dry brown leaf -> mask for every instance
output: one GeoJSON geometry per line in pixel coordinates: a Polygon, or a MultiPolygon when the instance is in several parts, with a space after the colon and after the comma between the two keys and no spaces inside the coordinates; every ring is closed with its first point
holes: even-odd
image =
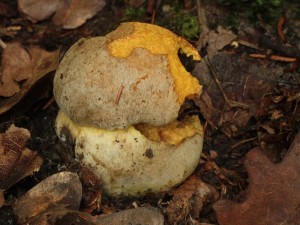
{"type": "Polygon", "coordinates": [[[170,193],[174,196],[173,197],[168,206],[166,210],[168,217],[168,222],[171,224],[176,224],[180,221],[186,218],[189,213],[193,219],[197,219],[202,208],[205,203],[210,200],[217,199],[217,192],[215,189],[194,176],[192,176],[187,180],[175,190],[170,193]]]}
{"type": "Polygon", "coordinates": [[[17,103],[28,91],[32,87],[35,82],[48,73],[56,69],[58,65],[59,61],[59,51],[49,52],[34,46],[32,46],[25,48],[19,43],[8,43],[3,51],[2,57],[2,61],[0,79],[0,97],[2,96],[5,98],[0,98],[0,114],[5,112],[17,103]]]}
{"type": "Polygon", "coordinates": [[[106,4],[105,0],[91,0],[87,1],[83,0],[19,0],[18,2],[20,10],[29,17],[32,21],[40,21],[48,18],[53,15],[52,20],[55,25],[60,26],[66,29],[73,29],[78,27],[85,23],[87,19],[91,18],[99,11],[103,9],[106,4]]]}
{"type": "Polygon", "coordinates": [[[259,148],[251,150],[247,155],[245,165],[249,174],[249,186],[245,202],[239,203],[227,200],[220,200],[213,206],[216,211],[220,225],[254,225],[272,225],[276,224],[289,225],[293,225],[300,224],[300,197],[299,193],[300,187],[300,168],[299,164],[300,160],[300,133],[298,133],[286,156],[281,163],[275,164],[270,161],[262,152],[259,148]]]}
{"type": "Polygon", "coordinates": [[[220,26],[215,30],[210,30],[207,32],[201,35],[199,39],[197,44],[200,48],[207,47],[207,53],[209,57],[211,57],[215,55],[218,51],[222,50],[225,46],[230,44],[233,40],[237,38],[237,36],[230,30],[226,30],[220,26]]]}
{"type": "Polygon", "coordinates": [[[8,188],[15,183],[21,179],[27,176],[32,174],[33,172],[38,171],[43,162],[42,158],[38,156],[38,154],[25,147],[30,137],[30,134],[28,130],[23,128],[19,128],[12,125],[6,132],[0,135],[0,189],[4,190],[8,188]]]}
{"type": "Polygon", "coordinates": [[[63,205],[58,205],[38,215],[28,223],[25,224],[28,225],[70,225],[102,225],[98,223],[96,221],[90,214],[79,211],[66,209],[63,205]]]}
{"type": "Polygon", "coordinates": [[[0,89],[0,96],[6,97],[10,97],[21,90],[20,89],[18,82],[26,80],[32,77],[32,72],[30,56],[26,50],[22,46],[20,43],[11,43],[7,44],[3,51],[2,57],[2,61],[0,89]]]}
{"type": "Polygon", "coordinates": [[[81,168],[80,176],[83,186],[83,190],[84,195],[83,196],[81,205],[83,209],[84,212],[92,213],[92,212],[97,210],[99,211],[101,207],[102,194],[102,190],[101,181],[92,171],[85,167],[81,168]]]}
{"type": "MultiPolygon", "coordinates": [[[[42,213],[46,213],[50,210],[60,205],[62,206],[60,210],[64,209],[71,210],[77,210],[79,209],[82,193],[82,187],[79,178],[76,173],[66,172],[60,172],[49,177],[44,180],[31,189],[17,200],[14,205],[14,211],[18,217],[19,224],[32,224],[42,213]]],[[[59,215],[63,215],[56,212],[56,214],[52,216],[54,217],[59,215]]]]}

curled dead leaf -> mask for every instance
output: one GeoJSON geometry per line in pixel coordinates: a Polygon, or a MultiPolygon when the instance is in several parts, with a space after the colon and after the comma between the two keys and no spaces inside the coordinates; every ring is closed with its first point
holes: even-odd
{"type": "Polygon", "coordinates": [[[2,58],[1,78],[0,89],[0,96],[9,97],[20,91],[19,82],[29,79],[32,75],[32,71],[30,59],[30,56],[26,50],[22,46],[20,43],[11,43],[7,44],[3,51],[2,58]]]}
{"type": "Polygon", "coordinates": [[[87,1],[81,0],[19,0],[18,2],[20,10],[27,15],[30,20],[34,21],[39,21],[44,20],[48,18],[53,15],[52,20],[55,25],[60,26],[66,29],[73,29],[78,27],[85,23],[87,19],[91,18],[99,11],[103,9],[106,4],[105,0],[91,0],[87,1]]]}
{"type": "MultiPolygon", "coordinates": [[[[78,210],[79,208],[82,195],[82,187],[79,178],[76,173],[68,172],[64,171],[53,175],[49,177],[42,181],[18,199],[15,203],[13,208],[15,213],[18,217],[19,224],[43,224],[41,223],[34,223],[44,212],[46,216],[52,209],[59,207],[60,214],[56,210],[53,215],[52,219],[59,215],[61,216],[64,215],[64,210],[78,210]]],[[[72,223],[66,223],[64,224],[74,224],[72,223]]]]}
{"type": "Polygon", "coordinates": [[[228,200],[220,200],[215,203],[213,207],[216,211],[219,223],[222,225],[250,225],[254,224],[259,225],[288,224],[300,224],[300,215],[299,206],[300,198],[299,194],[300,184],[300,169],[299,165],[300,157],[300,133],[298,133],[283,161],[277,164],[272,163],[262,152],[259,148],[255,148],[248,153],[246,157],[245,165],[249,174],[249,187],[247,191],[246,201],[239,203],[228,200]]]}
{"type": "Polygon", "coordinates": [[[27,176],[32,174],[33,172],[38,171],[43,161],[41,157],[36,153],[25,147],[30,137],[30,134],[28,130],[23,128],[18,128],[13,125],[5,132],[7,133],[0,134],[0,189],[4,190],[8,188],[15,183],[21,179],[27,176]]]}
{"type": "Polygon", "coordinates": [[[27,47],[23,47],[20,43],[8,43],[3,51],[2,57],[2,61],[0,79],[0,114],[4,113],[12,107],[22,99],[22,98],[35,83],[37,81],[45,75],[50,72],[56,69],[58,65],[59,61],[59,51],[49,52],[34,46],[27,47]]]}
{"type": "Polygon", "coordinates": [[[92,171],[85,167],[81,168],[80,176],[83,187],[83,195],[81,204],[84,212],[92,213],[93,211],[100,210],[102,197],[102,188],[101,181],[92,171]]]}
{"type": "Polygon", "coordinates": [[[218,193],[214,188],[202,181],[198,177],[192,176],[175,190],[171,191],[171,194],[173,194],[173,197],[168,206],[166,210],[168,217],[168,222],[171,224],[176,224],[185,218],[186,218],[189,213],[193,219],[197,219],[204,204],[210,201],[215,201],[218,197],[218,193]]]}

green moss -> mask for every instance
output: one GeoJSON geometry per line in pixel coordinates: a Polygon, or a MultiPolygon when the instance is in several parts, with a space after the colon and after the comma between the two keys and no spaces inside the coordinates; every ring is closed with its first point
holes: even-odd
{"type": "Polygon", "coordinates": [[[141,20],[145,17],[146,13],[146,11],[144,7],[137,8],[131,7],[127,7],[126,9],[125,7],[124,14],[124,18],[123,16],[122,21],[137,21],[141,20]]]}
{"type": "Polygon", "coordinates": [[[184,11],[181,11],[181,12],[173,14],[163,18],[159,21],[158,20],[158,24],[175,32],[190,40],[197,40],[199,36],[200,32],[200,25],[197,17],[190,14],[184,11]]]}

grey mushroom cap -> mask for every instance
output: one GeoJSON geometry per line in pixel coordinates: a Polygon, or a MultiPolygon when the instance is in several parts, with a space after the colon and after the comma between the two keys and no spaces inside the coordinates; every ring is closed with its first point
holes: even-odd
{"type": "Polygon", "coordinates": [[[174,82],[171,74],[168,68],[168,62],[165,56],[151,54],[145,49],[137,48],[127,59],[112,57],[107,50],[107,40],[104,36],[88,39],[83,39],[76,43],[66,54],[57,70],[54,80],[54,92],[55,98],[60,108],[75,122],[82,124],[86,124],[106,129],[125,128],[132,124],[143,123],[147,123],[155,125],[161,125],[166,124],[176,119],[180,106],[177,102],[177,96],[173,88],[174,82]]]}
{"type": "Polygon", "coordinates": [[[131,125],[145,123],[157,126],[164,125],[176,120],[182,102],[179,101],[178,89],[186,90],[192,82],[196,91],[192,94],[199,94],[200,88],[198,81],[186,72],[176,53],[182,46],[194,54],[199,54],[187,41],[164,29],[154,25],[138,23],[126,23],[104,37],[96,37],[80,40],[71,47],[62,60],[56,72],[54,79],[54,96],[61,110],[71,119],[75,122],[82,125],[88,125],[110,130],[126,128],[131,125]],[[111,50],[111,44],[120,40],[134,46],[129,55],[125,56],[115,56],[113,52],[118,52],[119,46],[111,50]],[[149,31],[156,41],[164,38],[170,42],[156,44],[153,40],[145,47],[140,47],[148,41],[145,33],[149,31]],[[127,39],[129,35],[139,33],[140,29],[144,32],[140,43],[127,39]],[[187,78],[182,78],[183,82],[179,88],[174,77],[174,70],[187,78]],[[162,45],[163,53],[156,53],[151,47],[162,45]],[[155,29],[159,31],[157,35],[155,29]],[[147,30],[143,31],[145,26],[147,30]]]}

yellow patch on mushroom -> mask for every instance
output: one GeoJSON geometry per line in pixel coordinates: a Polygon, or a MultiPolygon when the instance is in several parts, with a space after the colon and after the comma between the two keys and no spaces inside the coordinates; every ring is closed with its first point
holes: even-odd
{"type": "Polygon", "coordinates": [[[125,23],[121,25],[129,30],[133,28],[133,32],[122,38],[117,39],[108,44],[108,48],[111,55],[115,57],[121,57],[125,58],[129,56],[135,48],[143,48],[148,50],[152,54],[166,55],[168,58],[171,72],[174,78],[175,85],[174,89],[178,96],[177,100],[179,104],[182,104],[186,98],[201,92],[201,86],[196,78],[192,77],[190,73],[186,71],[178,56],[178,52],[179,50],[187,56],[187,57],[192,56],[194,60],[200,60],[201,58],[197,50],[189,42],[166,29],[155,25],[135,22],[125,23]]]}
{"type": "Polygon", "coordinates": [[[93,127],[89,126],[82,126],[77,124],[73,122],[60,110],[58,114],[60,122],[67,125],[67,129],[72,138],[78,137],[79,133],[83,132],[88,129],[92,132],[96,133],[100,133],[104,132],[113,134],[124,133],[128,132],[132,130],[136,130],[148,139],[152,141],[164,142],[164,143],[175,146],[181,144],[186,138],[193,137],[196,133],[203,137],[203,128],[199,119],[198,116],[192,116],[188,117],[181,121],[175,121],[169,124],[161,126],[155,126],[147,124],[139,124],[131,126],[126,129],[107,130],[93,127]]]}
{"type": "Polygon", "coordinates": [[[167,143],[171,145],[178,145],[185,139],[193,136],[197,133],[203,136],[203,129],[199,120],[198,116],[191,116],[182,121],[175,121],[169,124],[162,126],[155,126],[147,124],[141,124],[135,125],[135,128],[144,135],[144,136],[150,140],[155,141],[163,142],[167,143]]]}

